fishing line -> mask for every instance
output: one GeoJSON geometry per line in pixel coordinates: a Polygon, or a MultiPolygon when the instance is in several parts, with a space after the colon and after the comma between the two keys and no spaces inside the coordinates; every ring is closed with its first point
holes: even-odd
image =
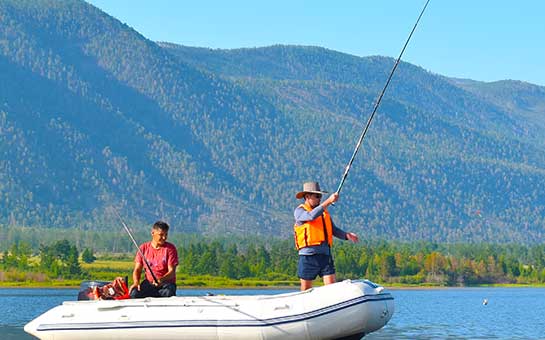
{"type": "Polygon", "coordinates": [[[114,207],[113,209],[114,211],[121,222],[125,230],[128,234],[133,243],[137,249],[138,252],[141,257],[146,265],[154,281],[158,286],[159,284],[158,280],[152,270],[150,265],[134,238],[128,227],[118,212],[114,207]]]}
{"type": "Polygon", "coordinates": [[[353,162],[359,149],[368,130],[370,125],[381,102],[383,96],[391,80],[396,69],[407,46],[417,26],[427,7],[430,0],[427,0],[403,47],[395,63],[383,88],[375,104],[372,112],[361,134],[351,157],[346,167],[336,193],[340,193],[341,190],[347,177],[353,162]]]}

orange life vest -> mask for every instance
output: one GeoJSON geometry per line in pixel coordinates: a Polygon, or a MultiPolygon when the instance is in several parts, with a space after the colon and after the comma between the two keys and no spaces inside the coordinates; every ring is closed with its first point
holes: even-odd
{"type": "MultiPolygon", "coordinates": [[[[305,247],[319,245],[326,240],[330,247],[333,241],[333,233],[332,222],[329,213],[324,208],[324,213],[313,220],[300,225],[294,224],[294,231],[295,245],[298,250],[305,247]]],[[[311,211],[313,209],[305,203],[298,206],[303,208],[307,211],[311,211]]]]}

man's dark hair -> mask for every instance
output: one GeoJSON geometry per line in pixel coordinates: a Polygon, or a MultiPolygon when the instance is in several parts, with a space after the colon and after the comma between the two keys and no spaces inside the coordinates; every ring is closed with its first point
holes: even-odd
{"type": "Polygon", "coordinates": [[[158,229],[163,231],[168,232],[169,228],[169,226],[166,222],[162,221],[158,221],[156,222],[155,222],[152,228],[153,229],[158,229]]]}

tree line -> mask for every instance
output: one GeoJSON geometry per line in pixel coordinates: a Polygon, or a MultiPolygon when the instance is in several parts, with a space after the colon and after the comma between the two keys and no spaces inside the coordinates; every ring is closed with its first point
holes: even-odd
{"type": "MultiPolygon", "coordinates": [[[[28,276],[22,274],[26,272],[31,272],[45,274],[48,278],[69,279],[76,279],[83,278],[86,274],[82,269],[80,265],[80,254],[76,246],[65,240],[61,240],[49,245],[41,245],[38,254],[34,254],[29,244],[25,242],[19,242],[14,244],[7,250],[3,251],[0,267],[5,272],[11,273],[8,275],[3,275],[16,281],[21,279],[28,280],[28,276]],[[37,261],[32,258],[37,257],[37,261]]],[[[90,252],[86,248],[85,253],[90,252]]]]}
{"type": "MultiPolygon", "coordinates": [[[[385,284],[460,286],[505,283],[540,284],[545,283],[545,246],[477,244],[442,244],[426,242],[405,243],[382,241],[353,244],[337,242],[333,248],[338,279],[355,278],[365,278],[385,284]]],[[[180,262],[177,273],[187,276],[207,275],[232,279],[290,280],[296,281],[297,253],[290,241],[275,239],[266,241],[253,239],[214,240],[210,241],[192,239],[178,247],[180,262]]],[[[23,277],[21,273],[34,273],[57,279],[94,279],[80,267],[81,262],[93,262],[97,257],[92,249],[86,248],[80,253],[77,247],[68,240],[60,240],[47,245],[40,245],[38,252],[24,242],[15,243],[3,252],[0,264],[0,270],[23,277]]],[[[133,255],[129,253],[126,258],[131,259],[133,255]]],[[[106,258],[107,254],[100,255],[106,258]]]]}

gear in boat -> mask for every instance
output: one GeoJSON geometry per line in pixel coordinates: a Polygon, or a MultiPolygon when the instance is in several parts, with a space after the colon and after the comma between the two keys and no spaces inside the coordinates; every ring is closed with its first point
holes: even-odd
{"type": "Polygon", "coordinates": [[[128,289],[127,278],[118,277],[111,282],[107,281],[85,281],[81,283],[78,295],[78,300],[118,300],[127,299],[130,297],[128,289]]]}

